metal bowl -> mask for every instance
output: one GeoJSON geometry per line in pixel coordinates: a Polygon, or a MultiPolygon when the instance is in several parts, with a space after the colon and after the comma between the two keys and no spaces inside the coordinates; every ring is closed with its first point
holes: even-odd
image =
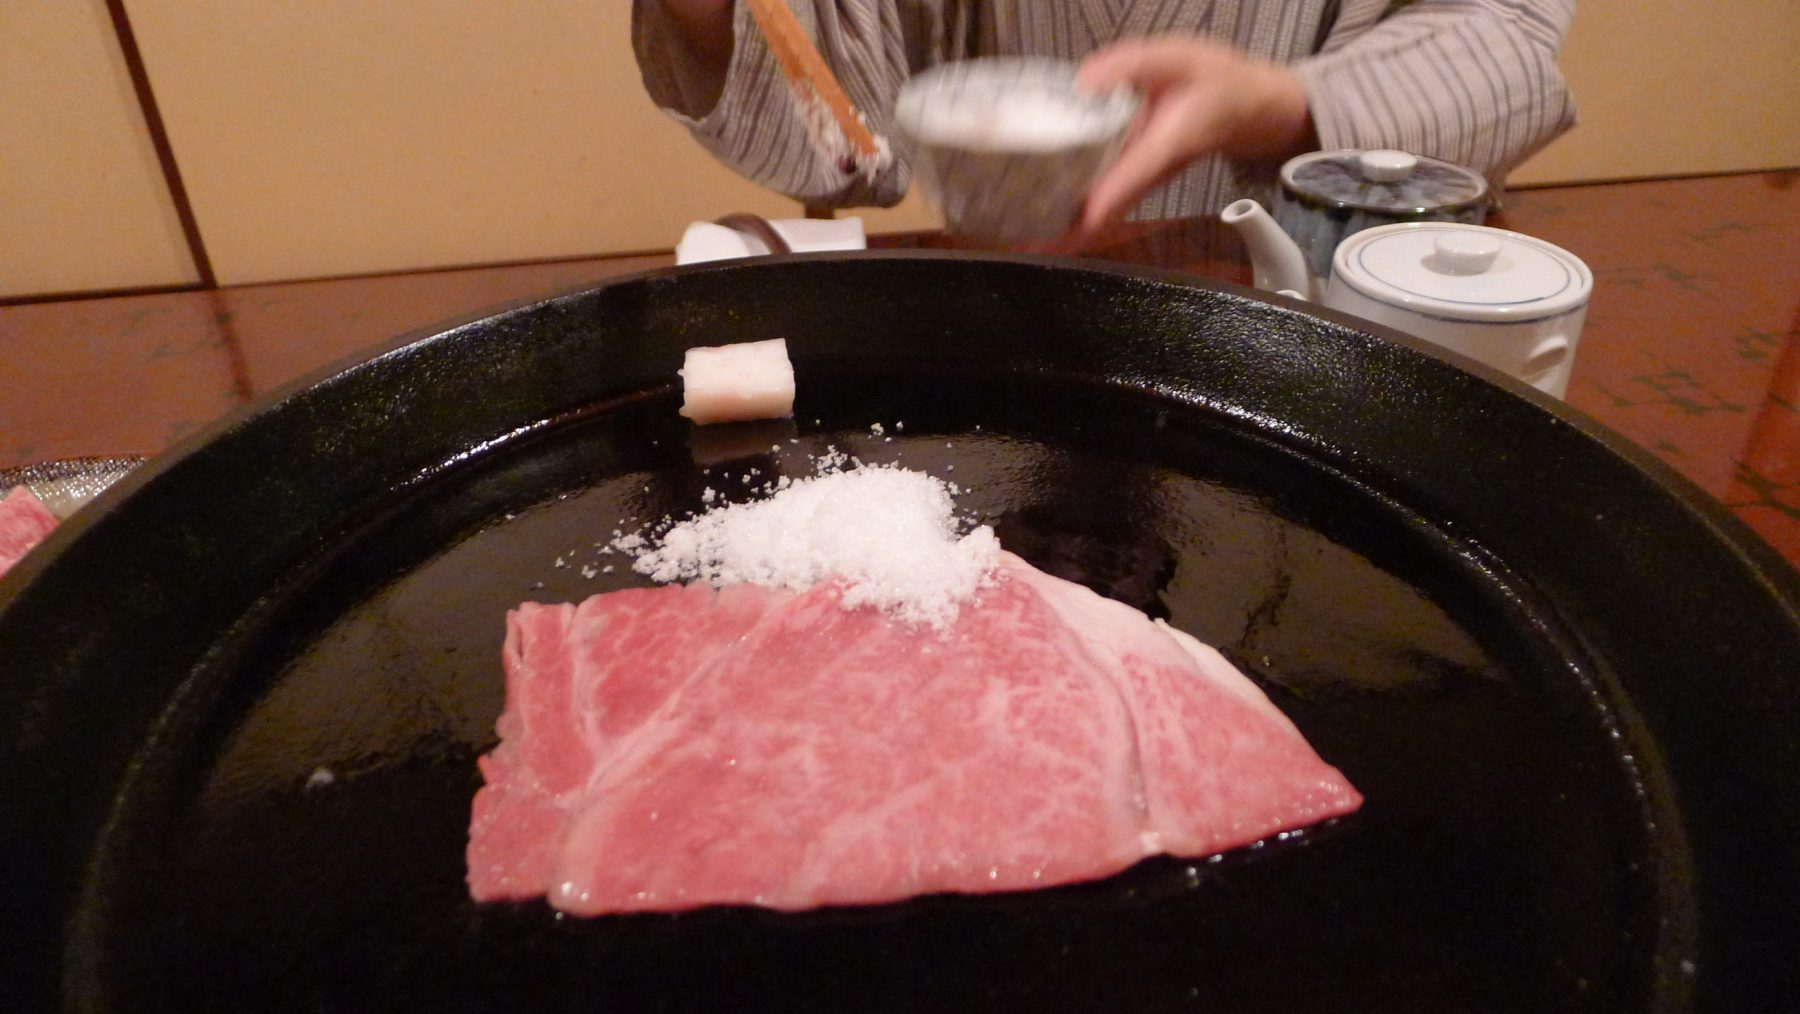
{"type": "Polygon", "coordinates": [[[893,119],[921,183],[945,217],[947,229],[960,236],[990,242],[1024,242],[1053,239],[1071,230],[1090,186],[1119,152],[1138,105],[1137,95],[1125,88],[1092,95],[1075,88],[1076,64],[1036,58],[984,58],[943,65],[914,77],[900,90],[893,119]]]}

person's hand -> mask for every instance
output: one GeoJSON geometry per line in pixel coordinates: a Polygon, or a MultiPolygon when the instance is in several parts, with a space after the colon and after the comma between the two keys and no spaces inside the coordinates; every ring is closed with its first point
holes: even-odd
{"type": "Polygon", "coordinates": [[[1127,84],[1141,90],[1145,100],[1119,158],[1091,188],[1075,237],[1099,236],[1153,186],[1199,157],[1215,152],[1239,158],[1273,158],[1302,153],[1316,146],[1305,91],[1297,75],[1282,65],[1252,58],[1225,44],[1199,37],[1174,35],[1122,41],[1089,55],[1080,68],[1077,85],[1096,91],[1127,84]]]}

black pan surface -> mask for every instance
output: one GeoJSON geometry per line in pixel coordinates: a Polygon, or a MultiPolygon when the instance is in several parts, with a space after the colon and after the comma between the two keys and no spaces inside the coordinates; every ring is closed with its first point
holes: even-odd
{"type": "Polygon", "coordinates": [[[949,254],[834,254],[656,272],[398,343],[384,354],[296,385],[128,475],[0,582],[0,835],[7,1009],[951,1009],[1523,1011],[1780,1009],[1800,988],[1800,580],[1704,494],[1574,412],[1490,375],[1473,376],[1419,343],[1186,277],[1049,260],[949,254]],[[1107,881],[1044,891],[793,914],[734,909],[582,920],[557,918],[543,903],[476,906],[461,884],[468,807],[504,696],[499,659],[504,610],[524,599],[569,600],[642,582],[596,542],[780,475],[804,475],[829,447],[955,480],[965,512],[995,525],[1009,549],[1220,645],[1368,797],[1359,814],[1208,860],[1151,859],[1107,881]],[[796,421],[697,431],[675,416],[684,347],[787,337],[800,387],[796,421]]]}

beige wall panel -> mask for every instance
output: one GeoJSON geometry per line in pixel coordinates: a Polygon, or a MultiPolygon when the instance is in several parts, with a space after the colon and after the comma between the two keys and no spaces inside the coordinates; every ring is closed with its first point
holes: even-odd
{"type": "Polygon", "coordinates": [[[215,272],[224,284],[673,247],[686,223],[741,209],[773,216],[798,214],[798,205],[745,182],[716,163],[647,100],[627,43],[628,5],[621,0],[556,0],[521,4],[432,0],[128,0],[129,11],[215,272]]]}
{"type": "Polygon", "coordinates": [[[6,0],[0,3],[0,297],[194,283],[197,277],[103,0],[6,0]]]}
{"type": "Polygon", "coordinates": [[[1701,4],[1685,0],[1581,0],[1561,62],[1580,109],[1581,125],[1514,172],[1512,183],[1547,183],[1719,172],[1800,165],[1800,1],[1791,0],[1722,0],[1701,4]]]}

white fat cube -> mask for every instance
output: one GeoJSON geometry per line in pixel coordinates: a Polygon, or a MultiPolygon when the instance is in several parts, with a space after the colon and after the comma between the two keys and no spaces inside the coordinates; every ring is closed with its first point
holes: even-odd
{"type": "Polygon", "coordinates": [[[792,416],[796,382],[784,338],[764,341],[687,349],[682,370],[684,401],[679,413],[699,424],[758,419],[785,418],[792,416]]]}

